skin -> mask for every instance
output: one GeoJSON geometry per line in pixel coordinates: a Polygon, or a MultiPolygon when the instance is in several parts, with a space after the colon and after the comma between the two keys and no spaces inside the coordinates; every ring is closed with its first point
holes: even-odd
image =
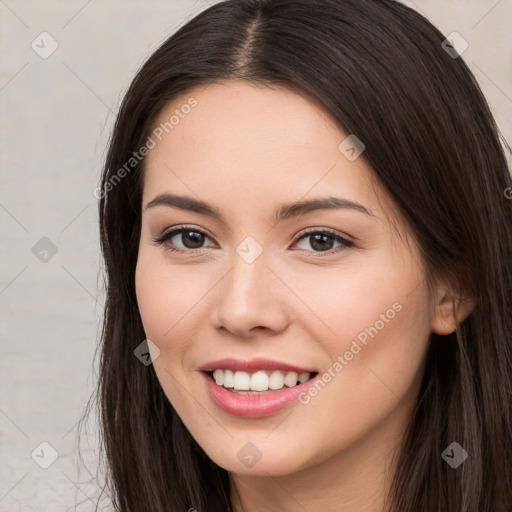
{"type": "Polygon", "coordinates": [[[162,388],[194,438],[214,462],[229,472],[232,483],[232,498],[236,512],[293,511],[323,512],[336,510],[381,511],[393,468],[392,456],[408,422],[417,397],[430,333],[449,334],[473,307],[467,302],[452,314],[453,297],[449,283],[440,283],[429,293],[424,270],[414,237],[394,204],[378,182],[363,155],[351,162],[337,147],[348,136],[314,100],[283,88],[264,88],[232,80],[190,90],[165,107],[154,124],[158,127],[193,96],[199,103],[147,154],[142,208],[163,191],[188,196],[213,204],[222,214],[226,224],[205,215],[160,205],[143,210],[136,278],[137,299],[146,335],[161,350],[153,365],[162,388]],[[209,398],[198,368],[209,361],[226,357],[245,359],[261,357],[317,368],[320,374],[327,372],[363,330],[374,325],[397,302],[401,308],[307,405],[298,402],[267,418],[243,419],[224,413],[209,398]],[[349,209],[320,210],[276,224],[269,219],[280,204],[333,194],[362,204],[372,215],[349,209]],[[184,223],[206,234],[202,248],[196,249],[179,233],[166,243],[190,252],[173,253],[152,239],[184,223]],[[326,252],[316,248],[311,237],[300,237],[306,228],[330,229],[355,242],[355,247],[344,247],[334,240],[326,252]],[[248,235],[261,246],[262,254],[249,264],[235,250],[248,235]],[[253,467],[247,467],[236,454],[248,441],[256,446],[262,457],[253,467]]]}

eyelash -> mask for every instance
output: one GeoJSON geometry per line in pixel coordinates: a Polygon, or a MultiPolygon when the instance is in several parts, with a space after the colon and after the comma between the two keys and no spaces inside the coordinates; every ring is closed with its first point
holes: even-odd
{"type": "MultiPolygon", "coordinates": [[[[355,243],[344,237],[329,229],[317,229],[313,228],[304,232],[293,241],[293,245],[309,235],[310,236],[314,234],[328,234],[338,242],[342,244],[342,246],[335,249],[330,249],[326,251],[306,251],[318,255],[322,255],[326,254],[331,255],[355,246],[355,243]]],[[[158,245],[162,245],[170,239],[178,234],[186,232],[192,232],[201,234],[208,238],[211,238],[204,232],[192,226],[182,225],[164,233],[157,237],[153,238],[153,242],[158,245]]],[[[177,253],[192,253],[200,251],[204,248],[192,249],[180,249],[166,244],[165,249],[166,250],[177,253]]]]}

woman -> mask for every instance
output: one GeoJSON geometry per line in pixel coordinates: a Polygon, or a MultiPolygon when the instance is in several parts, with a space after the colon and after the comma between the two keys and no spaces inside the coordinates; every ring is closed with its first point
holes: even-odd
{"type": "Polygon", "coordinates": [[[99,397],[110,488],[117,511],[158,511],[243,512],[279,511],[498,512],[512,509],[512,353],[512,227],[511,180],[497,127],[476,81],[451,43],[420,14],[392,0],[227,0],[205,10],[170,37],[143,65],[127,92],[118,115],[99,190],[101,239],[107,277],[107,301],[102,335],[99,397]]]}

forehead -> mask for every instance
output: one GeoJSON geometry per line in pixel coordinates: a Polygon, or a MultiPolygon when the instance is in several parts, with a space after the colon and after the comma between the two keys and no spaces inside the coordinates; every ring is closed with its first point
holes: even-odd
{"type": "Polygon", "coordinates": [[[371,168],[362,156],[351,162],[340,150],[340,145],[348,136],[328,113],[307,96],[281,87],[270,88],[237,81],[232,81],[194,88],[176,98],[161,111],[153,126],[153,135],[156,129],[159,137],[152,136],[157,144],[146,157],[144,187],[145,201],[165,190],[177,190],[209,198],[211,202],[221,205],[228,198],[243,200],[260,208],[269,203],[298,200],[307,196],[335,194],[366,204],[370,210],[380,209],[384,196],[376,198],[376,185],[371,168]]]}

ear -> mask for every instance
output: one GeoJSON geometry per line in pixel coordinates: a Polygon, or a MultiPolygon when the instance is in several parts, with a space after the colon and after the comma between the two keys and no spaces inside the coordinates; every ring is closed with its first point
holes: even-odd
{"type": "Polygon", "coordinates": [[[460,324],[469,316],[476,306],[476,298],[472,297],[465,297],[457,296],[453,291],[451,287],[444,286],[439,288],[435,301],[431,328],[433,332],[439,335],[448,335],[455,331],[460,324]]]}

